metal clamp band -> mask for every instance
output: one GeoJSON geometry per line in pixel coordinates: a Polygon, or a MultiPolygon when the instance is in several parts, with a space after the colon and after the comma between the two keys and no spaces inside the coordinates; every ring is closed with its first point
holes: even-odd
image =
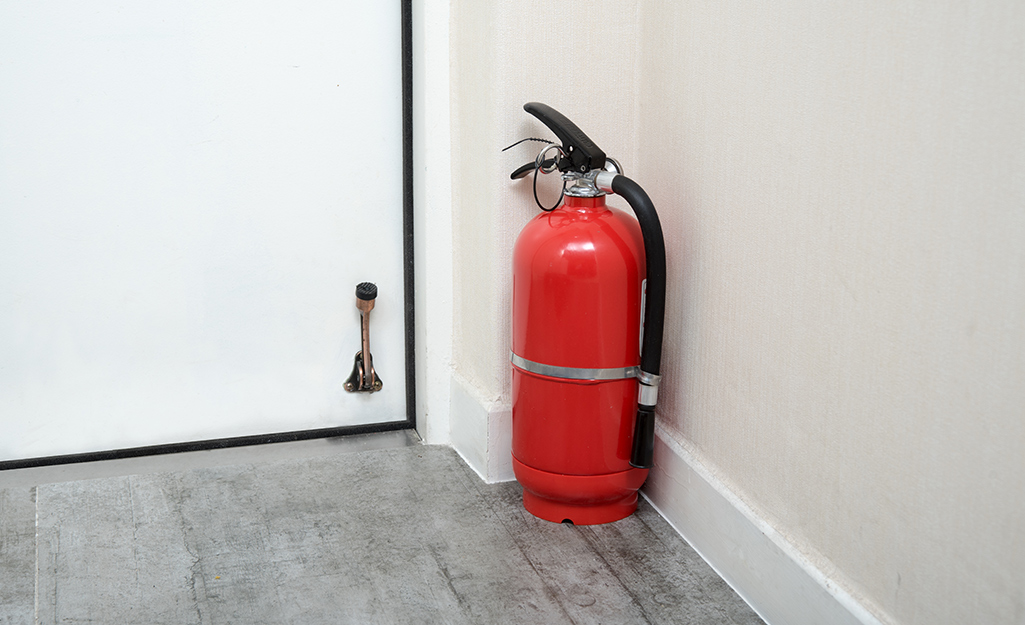
{"type": "Polygon", "coordinates": [[[637,377],[640,383],[651,386],[658,387],[661,377],[662,376],[649,373],[642,370],[638,369],[637,377]]]}
{"type": "Polygon", "coordinates": [[[638,387],[638,404],[646,406],[655,406],[657,401],[658,392],[661,376],[649,373],[639,369],[637,377],[640,383],[638,387]]]}
{"type": "Polygon", "coordinates": [[[575,380],[586,380],[597,381],[627,379],[637,377],[639,367],[603,368],[584,368],[553,366],[535,362],[523,358],[510,351],[510,360],[512,364],[519,368],[529,372],[550,377],[575,380]]]}

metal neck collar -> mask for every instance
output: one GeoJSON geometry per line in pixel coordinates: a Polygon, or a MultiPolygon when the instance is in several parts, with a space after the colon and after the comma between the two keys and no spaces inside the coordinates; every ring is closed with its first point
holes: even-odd
{"type": "Polygon", "coordinates": [[[595,169],[586,173],[566,172],[562,174],[565,186],[565,195],[575,197],[599,197],[607,194],[596,186],[595,181],[595,177],[603,170],[595,169]]]}

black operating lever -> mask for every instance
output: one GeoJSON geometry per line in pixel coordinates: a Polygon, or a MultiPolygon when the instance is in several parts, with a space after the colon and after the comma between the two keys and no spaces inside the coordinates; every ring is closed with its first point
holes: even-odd
{"type": "Polygon", "coordinates": [[[559,159],[558,166],[560,171],[574,171],[585,173],[593,169],[603,169],[606,161],[606,154],[578,127],[571,121],[553,108],[545,104],[536,102],[529,102],[523,106],[525,111],[535,116],[541,121],[560,139],[565,156],[559,159]]]}

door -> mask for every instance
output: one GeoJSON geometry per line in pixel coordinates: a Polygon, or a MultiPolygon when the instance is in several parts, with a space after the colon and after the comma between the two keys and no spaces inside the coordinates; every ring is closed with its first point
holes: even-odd
{"type": "Polygon", "coordinates": [[[222,2],[121,3],[110,0],[55,4],[23,1],[0,4],[0,461],[406,420],[403,272],[403,150],[400,4],[357,2],[228,3],[222,2]],[[379,293],[370,317],[372,354],[383,388],[377,393],[348,393],[342,388],[360,348],[360,319],[353,290],[362,281],[375,282],[379,293]]]}

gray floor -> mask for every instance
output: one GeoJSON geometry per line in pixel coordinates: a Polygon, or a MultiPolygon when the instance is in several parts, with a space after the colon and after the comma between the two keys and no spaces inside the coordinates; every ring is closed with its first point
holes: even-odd
{"type": "Polygon", "coordinates": [[[634,623],[753,624],[762,622],[648,504],[643,503],[635,516],[605,526],[577,527],[539,521],[523,510],[517,483],[486,485],[449,448],[419,445],[405,433],[388,435],[40,469],[0,473],[0,624],[17,623],[454,623],[634,623]]]}

